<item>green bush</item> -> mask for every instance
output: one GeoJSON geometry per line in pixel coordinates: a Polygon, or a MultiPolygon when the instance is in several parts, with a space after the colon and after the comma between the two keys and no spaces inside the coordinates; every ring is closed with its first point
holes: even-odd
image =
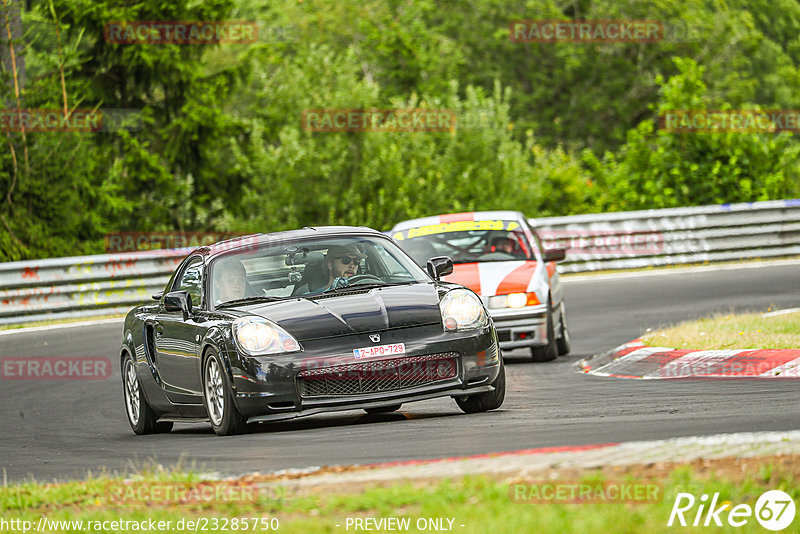
{"type": "MultiPolygon", "coordinates": [[[[644,121],[628,132],[627,142],[615,153],[608,153],[602,162],[589,158],[590,165],[597,174],[604,190],[603,208],[610,211],[758,201],[800,197],[800,145],[789,133],[674,133],[658,130],[653,121],[644,121]]],[[[659,114],[672,110],[700,109],[705,110],[727,109],[725,105],[715,107],[702,80],[703,68],[692,60],[676,58],[675,62],[680,73],[663,82],[658,110],[659,114]]]]}

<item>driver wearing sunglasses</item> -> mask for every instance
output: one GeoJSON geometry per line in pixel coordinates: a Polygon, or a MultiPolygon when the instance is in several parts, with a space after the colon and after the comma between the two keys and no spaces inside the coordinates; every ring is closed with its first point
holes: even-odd
{"type": "Polygon", "coordinates": [[[325,257],[325,263],[328,269],[329,275],[328,283],[325,290],[349,285],[348,279],[357,273],[361,260],[365,259],[366,255],[354,244],[338,245],[329,248],[325,257]]]}

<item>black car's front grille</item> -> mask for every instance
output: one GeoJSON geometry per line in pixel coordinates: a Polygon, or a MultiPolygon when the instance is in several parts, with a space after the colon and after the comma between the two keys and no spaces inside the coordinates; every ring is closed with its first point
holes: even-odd
{"type": "Polygon", "coordinates": [[[457,376],[457,363],[458,353],[451,352],[430,355],[407,357],[332,367],[304,370],[298,373],[298,384],[301,398],[356,395],[399,390],[451,379],[457,376]]]}

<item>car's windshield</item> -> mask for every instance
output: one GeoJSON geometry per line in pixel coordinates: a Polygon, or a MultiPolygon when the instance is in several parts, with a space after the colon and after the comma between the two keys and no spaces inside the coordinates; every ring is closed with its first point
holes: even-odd
{"type": "Polygon", "coordinates": [[[268,300],[319,295],[325,292],[346,292],[350,287],[354,289],[408,283],[429,281],[425,273],[405,256],[389,239],[365,236],[338,237],[299,240],[292,242],[269,243],[242,251],[236,251],[216,258],[210,262],[211,300],[214,306],[245,300],[268,300]]]}
{"type": "Polygon", "coordinates": [[[445,223],[403,230],[392,234],[403,250],[412,257],[417,264],[424,265],[429,258],[436,256],[449,256],[456,263],[520,260],[535,259],[534,250],[522,227],[515,221],[498,221],[461,222],[445,223]]]}

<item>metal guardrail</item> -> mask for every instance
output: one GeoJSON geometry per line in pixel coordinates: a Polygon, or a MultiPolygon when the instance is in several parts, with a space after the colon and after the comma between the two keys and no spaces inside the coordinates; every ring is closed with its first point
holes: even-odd
{"type": "MultiPolygon", "coordinates": [[[[752,203],[529,219],[541,234],[545,247],[567,247],[567,259],[559,265],[559,272],[580,272],[751,258],[769,258],[800,255],[800,199],[752,203]]],[[[176,249],[142,252],[0,263],[0,325],[54,319],[125,313],[132,307],[149,299],[151,294],[163,289],[170,274],[190,249],[176,249]]]]}
{"type": "Polygon", "coordinates": [[[800,199],[683,208],[663,209],[531,219],[531,224],[538,229],[545,246],[567,248],[567,259],[559,265],[559,271],[567,273],[733,260],[782,257],[800,255],[800,199]]]}
{"type": "Polygon", "coordinates": [[[163,289],[174,268],[189,251],[189,249],[62,258],[4,263],[0,263],[0,324],[11,324],[55,319],[126,313],[130,308],[149,299],[151,294],[163,289]]]}

